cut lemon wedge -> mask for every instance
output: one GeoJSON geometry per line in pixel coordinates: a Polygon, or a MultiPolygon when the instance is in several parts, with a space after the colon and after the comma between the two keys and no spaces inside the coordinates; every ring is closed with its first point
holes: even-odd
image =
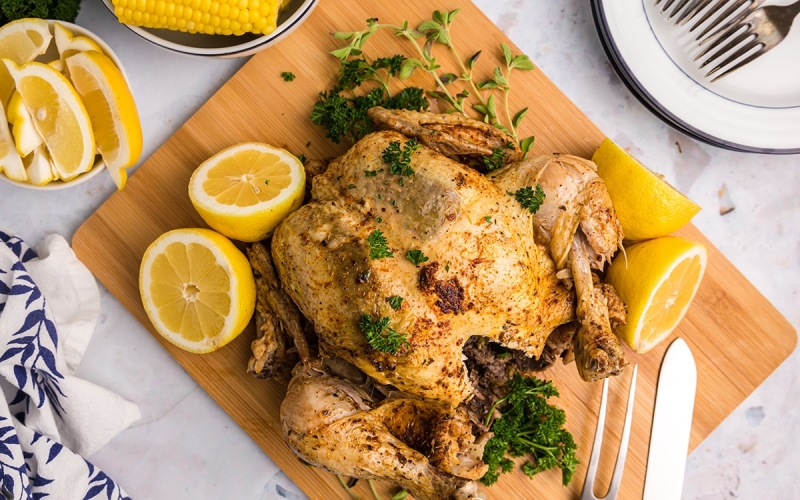
{"type": "Polygon", "coordinates": [[[705,245],[678,237],[663,237],[632,245],[626,249],[627,261],[625,255],[617,255],[607,273],[606,282],[612,285],[628,307],[627,324],[616,328],[617,335],[628,343],[637,353],[646,353],[668,336],[677,326],[685,315],[700,285],[708,259],[705,245]]]}
{"type": "Polygon", "coordinates": [[[42,186],[56,180],[48,153],[43,145],[38,147],[31,153],[23,159],[29,182],[34,185],[38,186],[42,186]]]}
{"type": "MultiPolygon", "coordinates": [[[[0,28],[0,59],[7,58],[18,64],[22,64],[32,61],[41,54],[45,53],[53,37],[50,33],[47,20],[38,19],[21,19],[6,24],[0,28]]],[[[6,106],[14,90],[15,84],[5,65],[0,65],[0,103],[6,106]]]]}
{"type": "MultiPolygon", "coordinates": [[[[0,126],[0,172],[4,172],[9,179],[20,182],[27,182],[27,175],[21,158],[16,148],[15,143],[4,117],[0,126]]],[[[5,111],[3,110],[2,103],[0,103],[0,110],[5,117],[5,111]]]]}
{"type": "Polygon", "coordinates": [[[127,179],[126,168],[133,166],[138,160],[142,150],[142,131],[136,104],[125,79],[121,72],[107,56],[97,51],[79,52],[65,60],[70,77],[88,112],[95,135],[97,147],[118,189],[123,189],[127,179]]]}
{"type": "Polygon", "coordinates": [[[626,239],[637,241],[665,236],[677,230],[686,224],[700,211],[700,207],[643,165],[626,151],[606,138],[593,155],[592,160],[598,166],[598,174],[604,181],[619,219],[626,239]]]}
{"type": "Polygon", "coordinates": [[[198,167],[192,176],[189,185],[189,196],[196,210],[211,227],[231,238],[249,242],[262,240],[269,235],[286,216],[302,204],[305,190],[305,172],[302,164],[295,156],[282,149],[260,143],[243,143],[224,150],[210,158],[198,167]]]}
{"type": "Polygon", "coordinates": [[[44,142],[61,179],[68,180],[91,169],[95,158],[95,142],[89,116],[79,96],[67,78],[51,66],[36,62],[31,62],[18,66],[7,58],[2,61],[13,78],[37,130],[44,142]]]}
{"type": "Polygon", "coordinates": [[[67,58],[80,52],[89,51],[103,52],[100,46],[93,40],[85,36],[74,36],[72,32],[56,21],[53,26],[55,43],[61,60],[66,60],[67,58]]]}
{"type": "Polygon", "coordinates": [[[207,353],[217,350],[238,336],[248,324],[255,308],[255,286],[252,271],[247,258],[226,237],[207,229],[179,229],[165,233],[153,242],[145,252],[140,268],[139,283],[143,306],[155,329],[170,342],[181,348],[194,353],[207,353]]]}
{"type": "Polygon", "coordinates": [[[8,121],[11,125],[17,151],[23,157],[27,156],[38,147],[43,144],[43,140],[37,131],[19,92],[14,92],[9,102],[8,109],[8,121]]]}

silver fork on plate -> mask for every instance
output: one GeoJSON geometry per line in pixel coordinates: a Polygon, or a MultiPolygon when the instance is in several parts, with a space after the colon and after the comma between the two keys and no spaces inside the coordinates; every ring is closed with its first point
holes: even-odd
{"type": "MultiPolygon", "coordinates": [[[[710,44],[695,57],[695,62],[709,56],[700,65],[701,70],[711,64],[717,63],[705,76],[710,77],[724,69],[710,81],[714,82],[758,58],[782,42],[787,35],[800,10],[800,0],[785,6],[761,6],[765,0],[666,0],[660,13],[667,13],[668,19],[678,16],[675,24],[686,24],[700,13],[710,6],[688,31],[693,32],[702,25],[711,20],[696,37],[701,47],[710,44]]],[[[660,4],[662,0],[656,0],[656,5],[660,4]]]]}
{"type": "Polygon", "coordinates": [[[701,69],[713,63],[718,63],[705,76],[709,77],[726,67],[728,68],[711,80],[713,82],[738,69],[768,52],[785,39],[800,11],[800,0],[784,6],[765,6],[739,15],[718,29],[706,39],[701,42],[701,46],[708,42],[712,42],[695,58],[695,62],[713,51],[711,56],[700,64],[701,69]],[[727,66],[735,62],[731,67],[727,66]]]}
{"type": "Polygon", "coordinates": [[[606,412],[609,378],[604,379],[600,407],[595,437],[580,500],[615,500],[618,494],[627,454],[633,412],[638,366],[634,364],[620,445],[609,489],[605,496],[599,499],[594,496],[593,488],[599,462],[604,430],[606,412]]]}

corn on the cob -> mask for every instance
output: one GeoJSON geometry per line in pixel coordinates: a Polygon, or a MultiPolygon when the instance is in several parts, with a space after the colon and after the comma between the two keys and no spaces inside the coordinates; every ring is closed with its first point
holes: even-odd
{"type": "Polygon", "coordinates": [[[268,34],[275,30],[279,12],[290,2],[286,0],[113,0],[116,15],[122,23],[149,28],[167,29],[193,33],[240,35],[245,33],[268,34]]]}

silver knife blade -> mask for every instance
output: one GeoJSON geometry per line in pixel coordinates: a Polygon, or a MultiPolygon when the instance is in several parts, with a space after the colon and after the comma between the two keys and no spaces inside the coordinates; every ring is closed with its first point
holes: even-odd
{"type": "Polygon", "coordinates": [[[681,496],[690,436],[697,381],[697,371],[695,362],[690,349],[683,339],[678,338],[669,346],[661,367],[658,382],[645,481],[643,500],[680,500],[681,496]]]}

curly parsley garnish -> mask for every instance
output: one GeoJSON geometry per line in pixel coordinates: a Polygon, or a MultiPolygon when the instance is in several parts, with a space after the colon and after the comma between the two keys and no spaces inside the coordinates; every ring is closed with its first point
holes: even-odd
{"type": "Polygon", "coordinates": [[[492,406],[487,417],[487,426],[496,405],[500,404],[502,416],[493,422],[491,429],[494,435],[486,444],[483,457],[484,461],[489,467],[488,472],[481,478],[481,482],[488,486],[496,482],[501,474],[513,470],[514,462],[506,456],[515,457],[526,456],[529,460],[522,465],[522,471],[529,477],[557,466],[561,469],[563,486],[569,484],[579,462],[575,454],[576,445],[571,434],[563,428],[566,418],[564,411],[547,403],[548,398],[557,397],[559,392],[550,381],[545,382],[536,378],[525,378],[516,374],[509,384],[510,391],[506,397],[499,400],[492,406]]]}
{"type": "Polygon", "coordinates": [[[400,296],[396,295],[389,297],[386,299],[387,301],[394,310],[399,310],[401,307],[404,299],[400,296]]]}
{"type": "Polygon", "coordinates": [[[522,206],[524,208],[528,209],[531,213],[535,214],[539,209],[545,200],[546,196],[541,186],[537,182],[535,190],[530,186],[522,187],[513,194],[515,198],[522,206]]]}
{"type": "Polygon", "coordinates": [[[382,157],[383,161],[389,165],[391,174],[409,177],[413,176],[415,172],[410,165],[411,157],[412,153],[422,147],[415,138],[411,138],[401,147],[400,141],[394,141],[390,142],[387,148],[383,152],[382,157]]]}
{"type": "Polygon", "coordinates": [[[359,320],[359,327],[366,338],[369,345],[374,349],[381,352],[395,354],[403,347],[409,348],[410,344],[406,339],[406,335],[397,332],[388,326],[390,321],[390,317],[382,317],[378,319],[373,319],[371,315],[363,313],[359,320]]]}
{"type": "Polygon", "coordinates": [[[493,153],[489,156],[483,156],[482,160],[488,171],[492,171],[502,166],[505,160],[505,149],[514,149],[513,145],[509,141],[502,146],[498,148],[493,148],[493,153]]]}
{"type": "Polygon", "coordinates": [[[280,76],[284,81],[289,82],[293,81],[296,77],[296,75],[291,72],[282,72],[280,76]]]}
{"type": "Polygon", "coordinates": [[[369,257],[371,260],[380,259],[386,257],[392,257],[394,253],[389,250],[387,240],[381,231],[376,229],[370,233],[366,240],[370,248],[369,257]]]}
{"type": "Polygon", "coordinates": [[[406,254],[406,258],[412,262],[416,266],[429,260],[429,258],[423,254],[422,250],[416,249],[412,249],[414,250],[409,250],[406,254]]]}

